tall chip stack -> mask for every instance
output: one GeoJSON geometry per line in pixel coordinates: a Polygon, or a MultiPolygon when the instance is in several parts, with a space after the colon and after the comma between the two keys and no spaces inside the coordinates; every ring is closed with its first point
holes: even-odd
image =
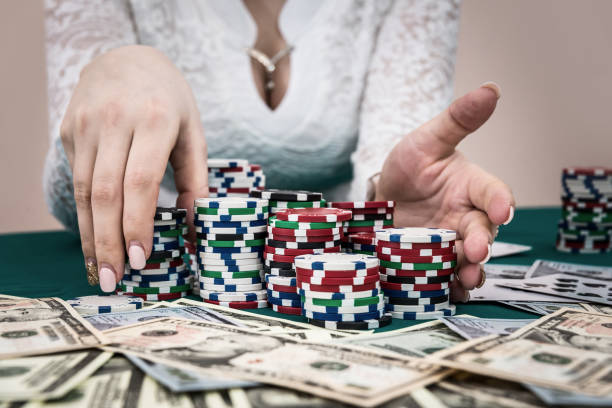
{"type": "Polygon", "coordinates": [[[200,290],[200,296],[205,302],[233,308],[248,309],[267,307],[266,292],[263,282],[263,273],[262,254],[265,241],[268,215],[268,200],[244,197],[197,198],[194,203],[194,221],[197,239],[196,243],[200,290]]]}
{"type": "Polygon", "coordinates": [[[457,257],[455,245],[456,231],[433,228],[390,228],[376,231],[377,253],[380,264],[379,272],[383,290],[386,310],[395,318],[407,320],[415,320],[434,319],[455,314],[455,306],[449,303],[450,287],[457,262],[457,257]]]}
{"type": "Polygon", "coordinates": [[[280,313],[298,315],[302,313],[297,287],[294,259],[297,255],[340,252],[341,228],[342,220],[350,218],[350,212],[337,209],[320,208],[283,209],[277,212],[275,217],[271,217],[264,253],[265,263],[264,269],[267,288],[268,300],[274,310],[280,313]]]}
{"type": "Polygon", "coordinates": [[[391,323],[392,319],[391,314],[385,314],[385,305],[383,296],[380,292],[381,286],[379,275],[379,261],[377,257],[360,254],[334,253],[312,255],[303,255],[295,258],[296,276],[297,284],[304,315],[311,324],[321,327],[338,330],[367,330],[383,327],[391,323]]]}
{"type": "Polygon", "coordinates": [[[144,269],[140,270],[132,269],[127,262],[123,278],[119,283],[117,293],[132,296],[136,296],[148,301],[159,301],[176,299],[187,296],[191,288],[193,278],[184,262],[183,256],[185,252],[183,237],[187,233],[186,218],[186,210],[182,209],[157,207],[154,219],[154,230],[152,251],[144,269]]]}
{"type": "Polygon", "coordinates": [[[208,159],[209,197],[248,197],[251,190],[263,190],[265,187],[265,176],[260,166],[255,164],[249,164],[248,160],[240,159],[208,159]]]}
{"type": "Polygon", "coordinates": [[[375,229],[393,228],[394,201],[368,201],[362,202],[356,201],[354,202],[332,202],[328,203],[328,207],[345,209],[352,212],[352,218],[344,223],[343,228],[344,235],[343,240],[343,249],[349,253],[358,253],[371,255],[375,255],[374,239],[367,239],[365,234],[374,234],[375,229]],[[355,234],[359,234],[356,239],[352,239],[355,234]]]}
{"type": "Polygon", "coordinates": [[[561,181],[562,187],[562,217],[558,225],[558,231],[556,245],[557,250],[570,253],[589,254],[608,252],[612,250],[612,169],[606,168],[592,167],[594,168],[565,168],[562,173],[561,181]]]}

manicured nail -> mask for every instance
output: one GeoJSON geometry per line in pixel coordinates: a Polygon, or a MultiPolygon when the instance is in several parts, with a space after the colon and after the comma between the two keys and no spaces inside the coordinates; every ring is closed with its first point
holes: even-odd
{"type": "Polygon", "coordinates": [[[501,96],[501,91],[499,85],[492,81],[488,81],[484,83],[479,87],[485,87],[490,89],[495,92],[498,100],[501,96]]]}
{"type": "Polygon", "coordinates": [[[514,211],[514,206],[510,206],[510,208],[509,215],[507,219],[503,224],[503,225],[507,225],[513,220],[515,209],[514,211]]]}
{"type": "Polygon", "coordinates": [[[136,241],[132,241],[129,246],[128,253],[131,268],[139,270],[144,268],[146,264],[146,259],[144,250],[140,243],[136,241]]]}
{"type": "Polygon", "coordinates": [[[484,264],[489,261],[491,257],[492,246],[493,245],[489,244],[487,246],[487,254],[484,260],[480,262],[481,265],[484,264]]]}
{"type": "Polygon", "coordinates": [[[469,290],[467,293],[466,291],[466,296],[463,302],[465,303],[469,302],[471,296],[470,295],[469,290]]]}
{"type": "Polygon", "coordinates": [[[99,284],[99,278],[98,274],[97,263],[95,259],[91,257],[87,258],[85,266],[86,266],[87,278],[88,282],[90,286],[94,286],[99,284]]]}
{"type": "Polygon", "coordinates": [[[114,272],[110,267],[104,266],[99,270],[99,274],[100,286],[101,290],[105,292],[113,292],[116,287],[116,277],[114,272]]]}
{"type": "Polygon", "coordinates": [[[486,274],[483,267],[480,268],[481,276],[481,280],[479,284],[475,287],[479,289],[480,288],[485,284],[486,280],[486,274]]]}

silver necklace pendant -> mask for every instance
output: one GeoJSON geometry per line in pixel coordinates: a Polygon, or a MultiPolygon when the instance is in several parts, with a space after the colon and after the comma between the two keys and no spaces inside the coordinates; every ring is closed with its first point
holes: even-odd
{"type": "Polygon", "coordinates": [[[273,56],[271,58],[262,52],[252,47],[245,48],[245,50],[249,56],[258,62],[263,66],[265,70],[266,78],[265,86],[266,90],[270,91],[275,88],[275,83],[272,78],[273,73],[279,60],[288,55],[294,48],[292,45],[288,45],[273,56]]]}

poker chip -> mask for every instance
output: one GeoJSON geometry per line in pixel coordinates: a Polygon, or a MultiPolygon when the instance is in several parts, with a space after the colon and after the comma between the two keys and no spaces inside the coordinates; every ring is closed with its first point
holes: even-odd
{"type": "Polygon", "coordinates": [[[264,272],[268,274],[278,276],[293,277],[297,276],[294,269],[271,268],[269,267],[264,265],[264,272]]]}
{"type": "Polygon", "coordinates": [[[195,229],[196,234],[221,234],[234,235],[255,234],[266,233],[266,228],[265,224],[260,226],[252,227],[227,227],[229,228],[202,227],[196,226],[195,229]]]}
{"type": "Polygon", "coordinates": [[[282,306],[286,307],[301,308],[301,304],[300,300],[276,298],[272,297],[268,294],[268,300],[266,301],[272,305],[282,306]]]}
{"type": "Polygon", "coordinates": [[[323,285],[311,284],[301,281],[297,281],[297,288],[300,289],[316,292],[333,292],[337,293],[354,292],[364,291],[371,290],[379,289],[381,287],[379,282],[363,284],[359,285],[323,285]]]}
{"type": "Polygon", "coordinates": [[[256,227],[267,226],[267,220],[263,219],[263,220],[237,221],[198,221],[197,219],[193,221],[196,227],[209,228],[215,228],[213,229],[222,228],[249,228],[256,227]]]}
{"type": "Polygon", "coordinates": [[[213,222],[242,222],[251,221],[264,220],[268,218],[268,213],[255,213],[257,214],[233,215],[216,215],[198,214],[194,216],[196,221],[213,222]]]}
{"type": "Polygon", "coordinates": [[[214,241],[243,241],[264,239],[267,237],[267,233],[264,231],[258,233],[236,234],[227,234],[207,233],[203,234],[199,233],[195,234],[197,239],[214,241]]]}
{"type": "MultiPolygon", "coordinates": [[[[339,235],[343,232],[340,227],[335,228],[323,229],[297,229],[279,228],[275,228],[270,226],[267,230],[268,234],[277,236],[286,237],[310,237],[312,238],[320,236],[328,236],[339,235]]],[[[288,240],[287,238],[282,240],[288,240]]]]}
{"type": "Polygon", "coordinates": [[[429,312],[438,310],[454,308],[455,306],[450,304],[448,301],[436,304],[414,305],[387,304],[386,303],[385,310],[389,312],[429,312]]]}
{"type": "Polygon", "coordinates": [[[331,208],[302,208],[298,209],[288,209],[277,212],[275,217],[279,220],[298,222],[304,222],[308,223],[313,222],[326,222],[326,223],[347,221],[351,219],[352,213],[346,210],[331,208]]]}
{"type": "Polygon", "coordinates": [[[399,290],[383,289],[384,295],[388,297],[399,298],[424,298],[437,297],[448,296],[450,292],[450,289],[435,290],[423,291],[409,290],[405,291],[403,290],[399,290]]]}
{"type": "Polygon", "coordinates": [[[126,285],[119,282],[118,287],[122,292],[138,294],[164,294],[181,292],[185,292],[189,290],[191,286],[187,283],[179,285],[171,286],[146,287],[144,286],[126,285]]]}
{"type": "MultiPolygon", "coordinates": [[[[146,265],[146,268],[139,270],[129,268],[129,264],[126,264],[125,273],[132,275],[139,275],[143,276],[148,275],[160,275],[184,272],[187,268],[182,258],[179,258],[180,262],[179,266],[173,267],[161,268],[153,269],[148,266],[154,265],[156,266],[161,264],[150,264],[146,265]]],[[[168,264],[170,262],[165,262],[160,265],[168,264]]]]}
{"type": "Polygon", "coordinates": [[[178,209],[174,207],[171,208],[157,207],[156,212],[154,216],[154,220],[159,221],[165,221],[179,219],[183,219],[186,217],[187,213],[186,209],[178,209]]]}
{"type": "Polygon", "coordinates": [[[160,231],[154,231],[153,235],[153,239],[160,238],[172,238],[177,237],[188,234],[188,230],[187,226],[181,226],[174,229],[172,229],[160,231]]]}
{"type": "Polygon", "coordinates": [[[343,233],[346,235],[365,232],[371,232],[378,229],[385,228],[391,228],[394,226],[391,224],[387,225],[383,225],[382,227],[378,226],[374,226],[352,227],[343,227],[343,233]]]}
{"type": "Polygon", "coordinates": [[[197,240],[198,245],[201,246],[225,248],[246,247],[259,247],[264,245],[265,241],[264,239],[252,239],[248,240],[225,241],[209,240],[197,240]]]}
{"type": "Polygon", "coordinates": [[[274,275],[266,274],[265,277],[265,281],[272,284],[276,285],[291,286],[295,287],[297,282],[297,281],[296,277],[283,277],[274,275]]]}
{"type": "Polygon", "coordinates": [[[305,276],[298,273],[297,276],[297,280],[312,285],[363,285],[378,282],[380,279],[378,275],[372,275],[353,277],[329,277],[309,276],[305,276]]]}
{"type": "Polygon", "coordinates": [[[270,189],[262,191],[251,191],[249,196],[268,200],[283,201],[320,201],[322,198],[322,194],[313,192],[305,191],[279,190],[277,189],[270,189]]]}
{"type": "Polygon", "coordinates": [[[283,292],[296,293],[297,287],[294,285],[290,286],[286,285],[282,285],[270,283],[268,282],[266,285],[267,289],[272,291],[283,292]]]}
{"type": "MultiPolygon", "coordinates": [[[[335,306],[317,306],[309,304],[303,304],[301,305],[304,310],[309,312],[340,315],[345,315],[354,314],[361,315],[367,313],[373,313],[377,312],[380,313],[384,311],[384,302],[378,302],[380,303],[367,305],[359,306],[333,307],[335,306]]],[[[357,320],[368,320],[361,318],[357,320]]],[[[319,320],[325,320],[324,318],[319,320]]]]}
{"type": "Polygon", "coordinates": [[[380,259],[380,266],[385,268],[389,268],[407,270],[420,270],[443,269],[454,268],[456,265],[456,260],[451,261],[447,262],[425,263],[413,263],[393,262],[387,261],[380,259]]]}
{"type": "Polygon", "coordinates": [[[370,297],[379,295],[381,293],[380,289],[367,290],[363,291],[355,292],[317,292],[310,290],[306,290],[298,288],[297,293],[306,298],[332,299],[337,300],[352,299],[370,297]]]}
{"type": "Polygon", "coordinates": [[[200,289],[205,290],[209,290],[215,292],[246,292],[262,290],[262,283],[246,284],[232,284],[222,285],[224,284],[216,285],[210,284],[202,282],[202,277],[200,283],[200,289]]]}
{"type": "Polygon", "coordinates": [[[377,227],[390,226],[394,223],[392,219],[388,220],[351,220],[345,222],[344,227],[377,227]]]}
{"type": "Polygon", "coordinates": [[[252,278],[261,277],[261,270],[255,270],[235,272],[224,272],[204,270],[199,272],[202,277],[215,278],[222,278],[226,279],[227,278],[231,279],[248,278],[252,278]]]}
{"type": "Polygon", "coordinates": [[[283,299],[296,300],[301,303],[301,299],[300,295],[295,292],[287,292],[275,291],[268,289],[267,288],[267,292],[268,298],[283,299]]]}
{"type": "Polygon", "coordinates": [[[219,216],[227,215],[231,216],[242,215],[256,215],[264,213],[268,211],[267,205],[262,207],[255,207],[233,208],[211,208],[195,207],[195,214],[200,215],[206,216],[210,215],[219,216]]]}
{"type": "Polygon", "coordinates": [[[324,320],[308,319],[308,323],[312,324],[316,326],[332,330],[369,330],[376,329],[387,326],[392,323],[392,315],[386,314],[379,319],[350,322],[341,322],[324,320]]]}
{"type": "Polygon", "coordinates": [[[327,321],[348,322],[360,321],[369,320],[379,319],[385,314],[384,310],[378,310],[373,312],[361,313],[348,313],[344,314],[340,313],[337,314],[333,313],[325,313],[315,312],[304,309],[302,315],[309,319],[323,320],[327,321]]]}
{"type": "Polygon", "coordinates": [[[239,159],[221,159],[209,158],[207,163],[209,169],[214,168],[230,168],[243,167],[247,167],[249,164],[247,160],[239,159]]]}
{"type": "Polygon", "coordinates": [[[231,259],[211,257],[203,257],[199,263],[203,266],[233,266],[250,265],[254,265],[261,264],[258,252],[253,254],[257,256],[249,258],[235,259],[231,259]]]}
{"type": "Polygon", "coordinates": [[[146,301],[165,301],[177,299],[185,297],[188,295],[188,292],[165,293],[159,294],[145,294],[124,292],[118,290],[116,293],[119,295],[125,295],[129,296],[138,297],[146,301]]]}
{"type": "Polygon", "coordinates": [[[229,301],[231,302],[213,300],[203,299],[204,302],[214,304],[225,307],[239,309],[255,309],[264,308],[268,306],[267,301],[262,299],[258,300],[248,301],[229,301]]]}
{"type": "Polygon", "coordinates": [[[367,252],[372,255],[376,255],[376,245],[370,245],[346,242],[342,244],[344,246],[352,251],[356,251],[367,252]]]}
{"type": "Polygon", "coordinates": [[[261,259],[261,251],[259,248],[247,247],[243,248],[245,249],[249,249],[249,251],[243,252],[234,252],[220,251],[219,248],[213,248],[209,251],[210,250],[202,251],[198,252],[198,256],[206,262],[210,260],[235,261],[240,260],[244,260],[261,259]],[[213,253],[212,249],[216,250],[213,253]]]}
{"type": "Polygon", "coordinates": [[[297,307],[281,306],[274,304],[270,305],[274,311],[280,313],[294,315],[301,315],[302,313],[302,309],[301,307],[297,307]]]}
{"type": "Polygon", "coordinates": [[[450,274],[450,276],[437,276],[429,277],[407,276],[396,276],[380,273],[381,286],[385,282],[393,283],[408,284],[427,284],[448,283],[452,282],[454,274],[450,274]]]}
{"type": "Polygon", "coordinates": [[[448,276],[454,273],[454,268],[443,269],[421,270],[402,270],[391,268],[380,267],[379,270],[381,274],[385,274],[389,276],[396,276],[403,277],[407,276],[412,277],[429,277],[448,276]]]}
{"type": "Polygon", "coordinates": [[[269,203],[270,208],[280,209],[301,208],[323,208],[326,204],[325,200],[313,201],[280,201],[270,200],[269,203]]]}
{"type": "Polygon", "coordinates": [[[456,254],[455,246],[452,246],[444,248],[404,249],[387,247],[385,246],[377,246],[377,251],[379,254],[400,256],[411,257],[439,256],[456,254]]]}
{"type": "Polygon", "coordinates": [[[280,220],[275,217],[270,217],[269,223],[272,228],[299,229],[307,230],[318,229],[333,229],[343,227],[342,222],[304,222],[288,221],[280,220]]]}
{"type": "Polygon", "coordinates": [[[398,263],[426,264],[442,263],[449,262],[458,260],[456,254],[441,255],[431,256],[420,256],[398,255],[392,255],[384,254],[379,252],[377,255],[380,261],[384,261],[398,263]]]}
{"type": "Polygon", "coordinates": [[[179,248],[179,242],[177,239],[176,241],[163,243],[153,244],[152,247],[152,251],[165,251],[177,249],[179,248]]]}
{"type": "Polygon", "coordinates": [[[381,241],[415,243],[436,243],[454,241],[456,238],[456,232],[452,230],[433,228],[393,228],[375,231],[377,240],[381,241]]]}
{"type": "Polygon", "coordinates": [[[360,233],[351,234],[347,236],[347,241],[351,243],[357,244],[368,245],[376,246],[376,232],[362,232],[360,233]]]}
{"type": "Polygon", "coordinates": [[[110,313],[123,312],[141,309],[143,304],[142,299],[138,297],[130,296],[108,295],[92,295],[74,298],[67,301],[67,303],[77,311],[80,315],[93,315],[105,313],[110,313]]]}
{"type": "Polygon", "coordinates": [[[266,239],[265,243],[270,247],[292,249],[320,249],[336,247],[340,247],[341,243],[341,240],[328,241],[318,242],[303,242],[281,241],[276,240],[272,239],[266,239]]]}
{"type": "Polygon", "coordinates": [[[383,294],[367,297],[343,299],[330,299],[308,298],[304,296],[300,296],[301,301],[305,306],[328,307],[335,307],[339,308],[350,307],[357,307],[375,305],[381,304],[384,301],[383,294]]]}
{"type": "Polygon", "coordinates": [[[350,211],[354,214],[352,215],[374,214],[384,214],[393,215],[395,210],[391,207],[386,207],[384,208],[362,208],[350,209],[350,211]]]}
{"type": "Polygon", "coordinates": [[[312,254],[318,254],[330,252],[340,252],[341,247],[337,246],[328,248],[300,249],[284,248],[279,248],[268,246],[264,247],[264,253],[267,253],[275,255],[293,256],[294,257],[299,255],[312,254]]]}
{"type": "MultiPolygon", "coordinates": [[[[351,220],[356,221],[366,221],[393,220],[393,214],[358,214],[352,213],[352,215],[351,220]]],[[[392,224],[387,224],[390,225],[392,224]]]]}
{"type": "Polygon", "coordinates": [[[336,208],[347,209],[375,208],[393,208],[395,203],[392,201],[364,201],[344,202],[340,202],[336,201],[328,203],[328,206],[336,208]]]}
{"type": "Polygon", "coordinates": [[[135,273],[127,273],[123,275],[123,280],[129,280],[135,282],[153,282],[172,281],[181,279],[185,279],[186,277],[190,276],[190,270],[184,270],[183,272],[173,273],[160,274],[144,275],[139,275],[135,273]]]}
{"type": "Polygon", "coordinates": [[[263,282],[260,276],[248,278],[211,278],[204,276],[206,275],[201,274],[199,281],[201,286],[208,286],[212,287],[220,285],[235,285],[239,286],[246,285],[259,284],[263,282]]]}
{"type": "Polygon", "coordinates": [[[264,259],[264,265],[270,268],[287,269],[293,269],[294,267],[293,263],[289,262],[277,262],[266,259],[264,259]]]}
{"type": "Polygon", "coordinates": [[[318,270],[309,269],[298,267],[295,268],[296,275],[298,274],[302,277],[336,278],[351,278],[355,277],[378,276],[379,274],[379,268],[375,266],[373,267],[364,269],[346,270],[318,270]]]}
{"type": "Polygon", "coordinates": [[[343,253],[333,254],[304,255],[297,256],[295,259],[295,266],[300,268],[316,270],[324,270],[328,271],[341,270],[366,269],[376,267],[379,261],[376,257],[358,254],[341,254],[343,253]]]}
{"type": "Polygon", "coordinates": [[[260,290],[248,292],[218,292],[206,290],[201,290],[200,295],[203,300],[219,301],[224,302],[247,302],[259,300],[267,300],[267,294],[265,290],[260,290]]]}
{"type": "Polygon", "coordinates": [[[395,311],[387,312],[394,318],[406,320],[425,320],[436,319],[442,317],[453,316],[456,310],[454,305],[450,305],[449,308],[441,309],[433,311],[419,312],[403,312],[395,311]]]}
{"type": "Polygon", "coordinates": [[[254,245],[252,246],[239,246],[231,247],[215,246],[215,247],[203,245],[199,245],[195,248],[200,252],[204,254],[211,253],[226,254],[253,253],[261,253],[264,249],[259,246],[254,245]]]}
{"type": "Polygon", "coordinates": [[[154,232],[158,226],[160,229],[156,231],[162,231],[166,230],[175,229],[180,226],[185,224],[186,220],[186,218],[176,218],[178,219],[162,220],[158,220],[154,221],[154,232]]]}
{"type": "Polygon", "coordinates": [[[431,291],[444,290],[449,288],[449,282],[434,283],[424,284],[402,283],[397,283],[385,281],[382,281],[380,285],[383,289],[383,291],[387,290],[408,291],[431,291]]]}
{"type": "Polygon", "coordinates": [[[279,241],[305,243],[311,242],[312,243],[317,243],[321,242],[341,240],[344,234],[340,233],[331,235],[305,236],[296,236],[276,234],[270,233],[272,234],[268,234],[268,238],[277,241],[279,241]]]}
{"type": "Polygon", "coordinates": [[[427,297],[420,298],[416,297],[404,297],[398,298],[386,296],[384,298],[385,304],[402,305],[414,305],[437,304],[447,302],[449,301],[448,295],[441,295],[443,296],[427,297]]]}

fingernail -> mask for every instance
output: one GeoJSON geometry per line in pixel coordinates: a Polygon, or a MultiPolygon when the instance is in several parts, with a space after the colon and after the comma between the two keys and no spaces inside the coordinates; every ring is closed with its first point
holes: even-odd
{"type": "Polygon", "coordinates": [[[98,274],[97,263],[95,259],[91,257],[87,258],[85,266],[86,266],[87,278],[88,282],[90,286],[94,286],[99,284],[99,278],[98,274]]]}
{"type": "Polygon", "coordinates": [[[498,100],[501,96],[501,91],[499,85],[492,81],[488,81],[480,85],[480,87],[485,87],[490,89],[494,91],[498,100]]]}
{"type": "Polygon", "coordinates": [[[489,261],[491,257],[492,246],[493,245],[489,244],[487,246],[487,251],[488,251],[486,256],[484,260],[480,262],[481,265],[484,264],[489,261]]]}
{"type": "Polygon", "coordinates": [[[104,266],[99,270],[99,274],[100,286],[101,290],[105,292],[113,292],[116,287],[116,280],[114,271],[108,267],[104,266]]]}
{"type": "Polygon", "coordinates": [[[469,302],[471,295],[470,297],[470,292],[468,292],[470,291],[466,292],[466,296],[463,302],[465,303],[469,302]]]}
{"type": "Polygon", "coordinates": [[[480,283],[475,287],[479,289],[485,284],[486,280],[486,274],[483,267],[480,268],[481,275],[481,279],[480,283]]]}
{"type": "Polygon", "coordinates": [[[513,220],[514,214],[514,206],[510,206],[510,208],[509,215],[507,219],[503,224],[503,225],[507,225],[513,220]]]}
{"type": "Polygon", "coordinates": [[[131,268],[139,270],[144,268],[146,264],[146,259],[144,250],[140,243],[136,241],[132,241],[129,246],[128,253],[131,268]]]}

